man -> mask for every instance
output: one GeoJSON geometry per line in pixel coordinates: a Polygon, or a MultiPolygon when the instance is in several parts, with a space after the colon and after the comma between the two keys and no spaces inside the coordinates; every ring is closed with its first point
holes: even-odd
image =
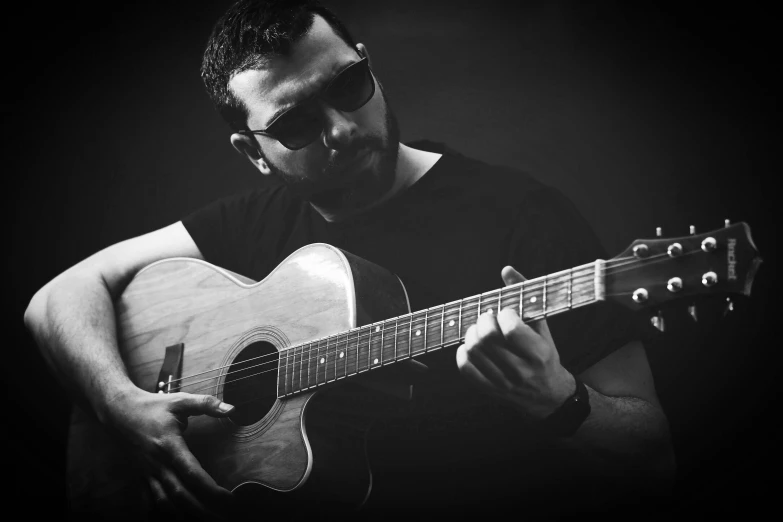
{"type": "MultiPolygon", "coordinates": [[[[314,2],[239,2],[217,24],[206,51],[201,74],[216,106],[234,130],[230,143],[263,174],[281,181],[281,185],[224,199],[166,228],[111,246],[64,272],[36,293],[24,317],[53,370],[91,407],[100,420],[117,431],[139,452],[150,491],[159,504],[184,513],[220,512],[232,497],[203,470],[182,439],[180,423],[190,415],[228,416],[232,408],[213,397],[185,394],[155,395],[136,388],[127,377],[118,354],[112,302],[140,268],[160,259],[183,256],[201,259],[260,280],[294,249],[311,242],[328,242],[390,269],[404,281],[414,310],[497,288],[497,270],[507,264],[501,275],[506,284],[553,272],[603,257],[589,228],[563,196],[520,173],[488,166],[428,142],[413,147],[399,143],[397,123],[371,66],[368,49],[354,42],[335,16],[314,2]]],[[[431,368],[414,403],[412,420],[387,425],[371,437],[371,461],[377,465],[378,479],[367,513],[413,506],[498,512],[509,505],[524,505],[523,513],[542,515],[589,510],[614,495],[593,486],[671,474],[673,461],[665,417],[660,409],[639,332],[609,307],[596,307],[550,320],[525,324],[510,308],[483,315],[455,354],[446,350],[423,361],[431,368]],[[574,398],[585,393],[591,410],[573,408],[574,398]],[[394,438],[404,443],[391,452],[387,443],[394,438]]]]}

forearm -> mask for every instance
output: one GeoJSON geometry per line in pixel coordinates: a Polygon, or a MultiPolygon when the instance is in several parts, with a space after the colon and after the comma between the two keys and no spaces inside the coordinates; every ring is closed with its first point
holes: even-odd
{"type": "Polygon", "coordinates": [[[656,475],[664,478],[673,476],[675,464],[667,420],[660,407],[640,398],[630,397],[612,397],[601,394],[588,386],[591,410],[590,414],[574,435],[567,439],[563,439],[566,444],[599,461],[610,470],[620,468],[643,475],[656,475]]]}
{"type": "Polygon", "coordinates": [[[90,405],[99,417],[103,416],[105,407],[118,393],[134,388],[128,377],[117,347],[114,307],[110,291],[100,275],[72,269],[51,282],[36,294],[25,313],[25,321],[45,359],[57,377],[77,399],[82,399],[90,405]]]}

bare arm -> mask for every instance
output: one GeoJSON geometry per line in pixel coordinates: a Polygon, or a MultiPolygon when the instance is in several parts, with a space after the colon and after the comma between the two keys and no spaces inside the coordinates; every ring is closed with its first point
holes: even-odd
{"type": "Polygon", "coordinates": [[[118,351],[113,301],[142,267],[161,259],[175,257],[203,257],[182,223],[178,222],[157,231],[110,246],[63,272],[35,294],[25,313],[24,321],[52,370],[77,399],[89,406],[103,423],[122,434],[127,441],[141,452],[147,463],[148,479],[154,495],[161,504],[173,506],[185,512],[204,513],[207,509],[196,497],[194,492],[211,499],[231,496],[209,477],[186,447],[181,435],[183,419],[196,414],[225,415],[219,400],[213,397],[180,393],[165,395],[151,394],[136,387],[129,378],[118,351]]]}
{"type": "MultiPolygon", "coordinates": [[[[640,342],[631,342],[582,373],[579,378],[587,385],[592,411],[573,436],[562,440],[564,444],[592,457],[597,467],[609,472],[622,468],[638,476],[672,479],[675,467],[667,420],[659,404],[647,358],[640,342]]],[[[465,344],[458,349],[457,362],[463,374],[486,392],[512,404],[533,421],[542,420],[560,406],[576,390],[574,376],[563,367],[545,320],[536,321],[527,326],[513,310],[505,308],[496,317],[485,313],[466,333],[465,344]]],[[[502,276],[508,285],[525,279],[511,268],[505,268],[502,276]]]]}

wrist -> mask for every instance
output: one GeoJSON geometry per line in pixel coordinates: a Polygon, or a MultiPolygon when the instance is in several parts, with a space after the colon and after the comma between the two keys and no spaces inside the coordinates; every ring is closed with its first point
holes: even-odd
{"type": "Polygon", "coordinates": [[[91,402],[94,411],[99,420],[104,424],[113,424],[114,412],[128,408],[128,405],[142,398],[141,396],[146,393],[128,380],[127,383],[113,386],[111,390],[108,390],[103,393],[94,395],[96,398],[91,402]]]}
{"type": "Polygon", "coordinates": [[[585,385],[580,380],[573,376],[570,377],[573,379],[573,393],[566,398],[555,410],[542,420],[540,426],[545,433],[555,437],[569,437],[575,433],[588,417],[591,411],[589,400],[589,394],[585,385]]]}

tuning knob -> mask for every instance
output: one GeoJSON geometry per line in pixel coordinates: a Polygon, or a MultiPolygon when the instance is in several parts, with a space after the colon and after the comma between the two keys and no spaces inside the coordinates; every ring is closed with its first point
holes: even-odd
{"type": "Polygon", "coordinates": [[[675,293],[681,290],[683,286],[682,278],[677,277],[672,277],[667,283],[667,288],[670,292],[675,293]]]}
{"type": "Polygon", "coordinates": [[[717,282],[718,278],[715,272],[710,271],[706,273],[702,276],[702,284],[706,287],[710,287],[714,286],[717,282]]]}
{"type": "Polygon", "coordinates": [[[682,254],[682,247],[680,243],[674,243],[668,247],[667,252],[669,256],[673,258],[682,254]]]}
{"type": "Polygon", "coordinates": [[[649,254],[649,248],[644,244],[638,244],[633,247],[632,251],[635,257],[640,258],[646,258],[649,254]]]}
{"type": "Polygon", "coordinates": [[[662,228],[660,227],[656,227],[656,236],[658,237],[662,237],[662,228]]]}
{"type": "Polygon", "coordinates": [[[659,311],[657,315],[651,317],[651,324],[661,332],[665,332],[665,328],[664,319],[661,312],[659,311]]]}
{"type": "Polygon", "coordinates": [[[647,290],[643,288],[639,288],[633,292],[632,298],[636,303],[640,304],[646,302],[648,299],[649,295],[647,290]]]}
{"type": "Polygon", "coordinates": [[[724,227],[727,228],[730,226],[730,221],[729,219],[725,219],[724,222],[724,227]]]}
{"type": "Polygon", "coordinates": [[[696,231],[695,226],[691,225],[689,227],[689,234],[691,235],[695,235],[696,233],[696,231]]]}

